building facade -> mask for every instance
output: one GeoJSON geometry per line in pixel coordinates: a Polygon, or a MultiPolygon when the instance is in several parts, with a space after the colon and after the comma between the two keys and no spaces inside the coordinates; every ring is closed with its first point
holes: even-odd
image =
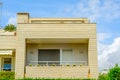
{"type": "Polygon", "coordinates": [[[4,30],[0,30],[0,67],[1,71],[7,70],[11,71],[15,71],[15,77],[18,78],[30,77],[35,78],[64,78],[98,78],[98,71],[97,50],[96,29],[96,24],[94,23],[90,23],[89,19],[83,18],[31,18],[28,13],[18,13],[17,16],[17,30],[15,35],[14,32],[4,32],[4,30]]]}

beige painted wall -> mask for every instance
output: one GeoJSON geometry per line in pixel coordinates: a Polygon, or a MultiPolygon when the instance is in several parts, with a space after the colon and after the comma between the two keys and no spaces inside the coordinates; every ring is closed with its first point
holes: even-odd
{"type": "MultiPolygon", "coordinates": [[[[26,65],[29,65],[30,63],[30,61],[38,61],[38,45],[27,45],[27,61],[26,65]]],[[[32,63],[32,65],[37,65],[37,63],[32,63]]]]}
{"type": "Polygon", "coordinates": [[[0,49],[16,49],[16,46],[17,44],[16,41],[17,43],[16,39],[17,41],[16,36],[0,36],[0,49]]]}
{"type": "Polygon", "coordinates": [[[96,29],[95,24],[34,24],[30,23],[32,24],[28,23],[24,24],[20,23],[22,24],[18,24],[18,32],[22,34],[21,35],[25,38],[96,38],[96,31],[95,31],[96,29]]]}

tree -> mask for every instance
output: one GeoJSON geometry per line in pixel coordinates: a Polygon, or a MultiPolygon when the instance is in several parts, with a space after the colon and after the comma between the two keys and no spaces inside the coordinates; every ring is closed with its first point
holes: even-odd
{"type": "Polygon", "coordinates": [[[120,80],[120,68],[118,64],[117,63],[114,67],[109,70],[108,76],[110,80],[120,80]]]}
{"type": "Polygon", "coordinates": [[[17,30],[16,29],[15,25],[11,24],[9,24],[5,26],[4,29],[6,31],[12,32],[17,30]]]}

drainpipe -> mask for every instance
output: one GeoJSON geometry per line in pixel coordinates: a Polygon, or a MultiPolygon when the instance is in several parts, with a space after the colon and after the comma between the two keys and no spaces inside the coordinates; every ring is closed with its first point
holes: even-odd
{"type": "Polygon", "coordinates": [[[90,68],[89,66],[88,73],[88,78],[91,78],[90,69],[90,68]]]}
{"type": "Polygon", "coordinates": [[[26,65],[24,68],[24,75],[23,73],[24,76],[24,80],[26,77],[26,65]]]}

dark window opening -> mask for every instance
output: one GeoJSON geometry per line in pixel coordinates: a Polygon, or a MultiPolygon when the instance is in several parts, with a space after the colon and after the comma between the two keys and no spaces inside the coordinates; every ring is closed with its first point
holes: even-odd
{"type": "Polygon", "coordinates": [[[60,63],[60,50],[58,49],[39,49],[38,54],[38,64],[43,65],[59,65],[60,63]]]}
{"type": "Polygon", "coordinates": [[[11,71],[11,58],[4,58],[3,69],[3,71],[11,71]]]}

